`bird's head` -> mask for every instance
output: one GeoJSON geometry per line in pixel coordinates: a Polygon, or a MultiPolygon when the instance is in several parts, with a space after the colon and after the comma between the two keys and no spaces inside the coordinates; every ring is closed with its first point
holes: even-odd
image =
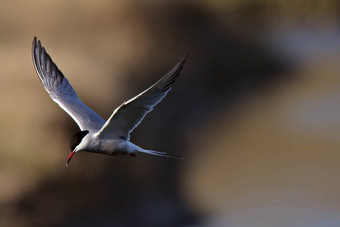
{"type": "Polygon", "coordinates": [[[89,132],[88,130],[84,130],[77,133],[72,137],[70,144],[71,151],[68,157],[66,165],[67,166],[73,156],[76,152],[84,150],[86,147],[86,140],[83,140],[84,138],[89,132]]]}

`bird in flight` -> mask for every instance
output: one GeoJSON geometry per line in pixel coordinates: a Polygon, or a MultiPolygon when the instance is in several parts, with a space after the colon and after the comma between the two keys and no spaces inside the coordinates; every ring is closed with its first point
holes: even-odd
{"type": "Polygon", "coordinates": [[[66,78],[53,61],[39,40],[35,37],[32,45],[32,53],[33,63],[38,76],[42,83],[45,89],[49,94],[53,101],[57,103],[62,109],[70,115],[77,124],[81,131],[77,133],[72,137],[70,145],[71,150],[66,163],[67,166],[75,153],[82,151],[112,155],[125,155],[136,156],[136,153],[143,153],[166,157],[177,158],[168,155],[164,152],[143,149],[130,141],[130,134],[140,123],[143,119],[167,94],[171,89],[173,84],[178,77],[183,67],[185,61],[185,57],[170,71],[153,85],[141,93],[129,100],[122,103],[119,107],[114,110],[112,114],[106,122],[101,117],[82,102],[66,78]]]}

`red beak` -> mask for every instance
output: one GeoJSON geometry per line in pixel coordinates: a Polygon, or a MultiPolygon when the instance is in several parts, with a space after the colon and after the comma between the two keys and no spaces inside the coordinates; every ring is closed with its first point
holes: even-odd
{"type": "Polygon", "coordinates": [[[71,159],[75,153],[75,151],[73,151],[69,154],[66,165],[67,167],[71,159]]]}

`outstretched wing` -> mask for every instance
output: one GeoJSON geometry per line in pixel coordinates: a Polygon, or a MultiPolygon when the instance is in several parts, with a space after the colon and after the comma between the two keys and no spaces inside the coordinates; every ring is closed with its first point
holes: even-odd
{"type": "Polygon", "coordinates": [[[52,99],[54,101],[75,120],[81,130],[98,131],[102,127],[105,122],[99,115],[83,104],[74,90],[66,78],[58,68],[52,60],[45,50],[45,48],[41,46],[41,42],[35,37],[33,41],[32,48],[32,56],[34,65],[39,78],[52,99]]]}
{"type": "Polygon", "coordinates": [[[172,85],[178,77],[183,67],[185,60],[184,59],[179,63],[170,71],[157,82],[149,88],[143,92],[128,101],[125,102],[118,107],[113,113],[99,132],[99,135],[111,137],[118,137],[128,139],[130,134],[140,123],[146,115],[148,113],[164,98],[171,89],[172,85]]]}

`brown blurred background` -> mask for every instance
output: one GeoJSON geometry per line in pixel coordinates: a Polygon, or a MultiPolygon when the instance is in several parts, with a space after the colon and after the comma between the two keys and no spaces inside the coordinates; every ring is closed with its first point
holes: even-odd
{"type": "Polygon", "coordinates": [[[140,1],[136,0],[122,1],[18,1],[0,2],[0,105],[0,226],[246,226],[340,226],[340,5],[338,0],[258,0],[140,1]],[[186,52],[190,53],[182,74],[169,94],[131,135],[132,141],[145,148],[167,152],[171,155],[185,157],[184,161],[141,155],[135,157],[114,157],[85,153],[76,155],[69,168],[65,167],[70,138],[80,130],[70,117],[52,102],[36,75],[31,58],[31,43],[34,36],[38,37],[85,103],[106,119],[118,105],[145,89],[175,65],[186,52]]]}

